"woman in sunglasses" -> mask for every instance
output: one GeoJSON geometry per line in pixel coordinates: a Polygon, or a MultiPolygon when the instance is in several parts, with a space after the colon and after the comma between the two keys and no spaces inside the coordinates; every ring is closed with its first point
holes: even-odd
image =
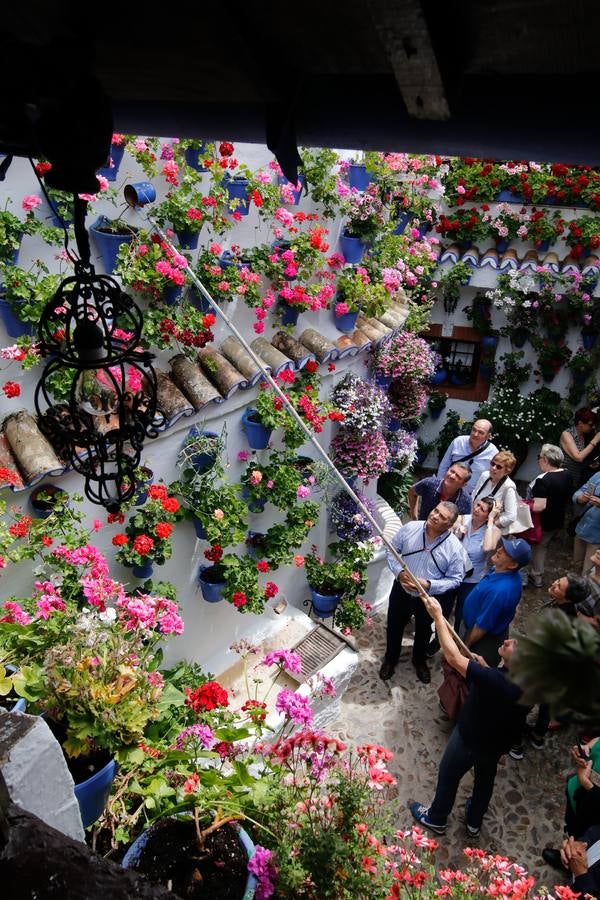
{"type": "Polygon", "coordinates": [[[472,495],[473,507],[479,498],[490,497],[495,501],[495,508],[490,517],[503,534],[506,534],[509,527],[517,518],[518,498],[516,486],[513,480],[509,477],[516,465],[517,459],[509,450],[501,450],[494,456],[490,462],[489,472],[483,472],[479,478],[472,495]]]}

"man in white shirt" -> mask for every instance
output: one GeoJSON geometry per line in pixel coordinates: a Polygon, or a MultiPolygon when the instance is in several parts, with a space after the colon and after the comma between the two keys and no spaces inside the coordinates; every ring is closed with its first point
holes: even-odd
{"type": "Polygon", "coordinates": [[[491,442],[492,422],[482,419],[474,422],[469,435],[461,435],[454,439],[447,449],[440,463],[437,474],[437,478],[443,478],[452,464],[459,462],[466,464],[471,470],[471,479],[462,487],[470,496],[482,472],[488,471],[491,459],[498,453],[498,448],[491,442]]]}

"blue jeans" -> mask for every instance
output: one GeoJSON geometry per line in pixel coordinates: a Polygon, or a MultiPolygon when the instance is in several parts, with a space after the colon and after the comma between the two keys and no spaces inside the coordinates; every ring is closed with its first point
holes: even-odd
{"type": "Polygon", "coordinates": [[[469,814],[469,825],[475,828],[480,827],[492,796],[497,766],[500,754],[473,750],[465,743],[456,726],[449,740],[442,758],[439,769],[435,797],[429,808],[428,818],[434,824],[445,825],[454,804],[458,787],[463,776],[472,768],[474,769],[474,783],[469,814]]]}

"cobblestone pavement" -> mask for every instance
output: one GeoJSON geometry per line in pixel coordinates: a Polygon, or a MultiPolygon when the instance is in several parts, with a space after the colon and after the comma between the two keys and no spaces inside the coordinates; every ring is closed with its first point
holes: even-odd
{"type": "MultiPolygon", "coordinates": [[[[441,681],[440,653],[431,661],[432,683],[424,686],[417,680],[410,658],[411,635],[405,632],[403,653],[393,678],[386,684],[378,678],[378,669],[384,653],[386,608],[374,617],[372,626],[363,629],[358,638],[360,661],[350,685],[341,702],[341,714],[331,729],[340,738],[354,743],[377,742],[395,753],[389,768],[397,779],[397,826],[404,829],[413,822],[407,805],[415,800],[428,804],[433,797],[438,767],[451,727],[438,705],[437,688],[441,681]]],[[[448,863],[459,865],[463,862],[462,847],[474,845],[511,857],[548,886],[562,881],[559,875],[543,863],[540,853],[544,846],[556,846],[562,835],[565,777],[572,768],[569,751],[578,728],[573,724],[562,731],[547,734],[544,750],[538,751],[526,742],[524,759],[518,762],[506,755],[500,760],[493,798],[477,842],[465,836],[464,805],[472,789],[472,774],[463,777],[445,837],[439,838],[438,863],[442,866],[448,863]]],[[[527,620],[536,614],[547,599],[545,587],[540,590],[526,588],[515,623],[517,628],[526,630],[527,620]]],[[[552,555],[553,563],[547,567],[545,585],[569,569],[569,557],[565,547],[559,547],[552,555]]]]}

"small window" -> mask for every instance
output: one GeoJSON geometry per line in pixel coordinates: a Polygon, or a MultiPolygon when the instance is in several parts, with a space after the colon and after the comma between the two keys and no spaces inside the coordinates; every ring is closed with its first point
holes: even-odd
{"type": "Polygon", "coordinates": [[[441,359],[440,365],[438,368],[440,377],[444,371],[447,377],[436,381],[436,384],[445,384],[463,386],[475,384],[478,375],[480,359],[480,344],[476,342],[458,340],[440,337],[429,341],[432,347],[438,354],[441,359]]]}

